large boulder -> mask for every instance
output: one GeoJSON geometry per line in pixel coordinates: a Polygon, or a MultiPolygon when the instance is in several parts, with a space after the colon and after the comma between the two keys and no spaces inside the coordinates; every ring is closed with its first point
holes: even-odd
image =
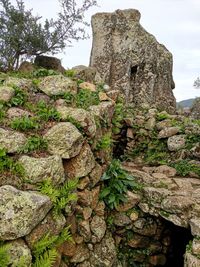
{"type": "Polygon", "coordinates": [[[175,99],[172,90],[175,87],[172,75],[172,54],[162,45],[158,43],[154,36],[148,33],[140,24],[140,12],[134,9],[129,9],[125,10],[118,10],[113,13],[97,13],[92,17],[93,37],[93,44],[90,62],[90,67],[95,67],[102,78],[109,84],[112,89],[119,89],[125,96],[127,102],[132,103],[137,106],[155,106],[162,110],[166,110],[170,112],[174,112],[176,107],[175,99]]]}
{"type": "Polygon", "coordinates": [[[68,159],[74,157],[79,154],[80,151],[83,143],[83,137],[81,134],[74,125],[69,122],[61,122],[52,127],[44,136],[46,139],[48,143],[48,149],[49,153],[57,155],[59,155],[63,158],[68,159]]]}
{"type": "Polygon", "coordinates": [[[39,193],[31,191],[27,192],[21,191],[9,185],[4,186],[0,187],[0,240],[11,240],[19,238],[24,236],[30,233],[35,226],[40,222],[41,222],[51,208],[52,204],[49,197],[42,195],[39,193]]]}
{"type": "Polygon", "coordinates": [[[40,55],[41,56],[36,56],[34,63],[38,66],[41,67],[48,69],[50,69],[61,72],[62,73],[64,73],[65,70],[61,63],[61,60],[55,57],[52,57],[40,55]]]}

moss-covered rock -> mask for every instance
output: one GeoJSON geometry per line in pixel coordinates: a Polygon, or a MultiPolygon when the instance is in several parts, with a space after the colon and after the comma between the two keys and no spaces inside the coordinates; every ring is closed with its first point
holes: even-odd
{"type": "Polygon", "coordinates": [[[26,192],[21,191],[11,186],[8,185],[0,187],[0,240],[11,240],[19,238],[24,236],[30,233],[33,228],[43,219],[51,208],[52,204],[49,197],[40,194],[32,191],[26,192]]]}

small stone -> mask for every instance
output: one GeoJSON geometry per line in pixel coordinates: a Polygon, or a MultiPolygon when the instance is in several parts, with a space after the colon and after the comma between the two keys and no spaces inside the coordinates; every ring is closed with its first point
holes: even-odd
{"type": "Polygon", "coordinates": [[[126,215],[123,213],[119,213],[115,214],[114,220],[114,224],[121,227],[121,226],[125,226],[130,224],[131,222],[130,218],[126,215]]]}
{"type": "Polygon", "coordinates": [[[176,174],[177,173],[175,168],[170,167],[166,165],[161,165],[161,166],[154,168],[154,172],[157,173],[162,173],[169,177],[174,177],[176,174]]]}
{"type": "Polygon", "coordinates": [[[200,236],[200,219],[198,218],[192,218],[189,223],[191,228],[191,232],[193,236],[200,236]]]}
{"type": "Polygon", "coordinates": [[[131,221],[136,221],[137,220],[139,216],[138,212],[134,211],[135,212],[131,212],[130,217],[131,221]]]}
{"type": "Polygon", "coordinates": [[[156,128],[159,130],[162,130],[168,127],[171,127],[172,125],[172,123],[170,119],[166,119],[166,120],[161,121],[156,124],[156,128]]]}
{"type": "Polygon", "coordinates": [[[107,94],[103,92],[99,92],[99,100],[101,101],[105,101],[110,100],[110,99],[107,94]]]}
{"type": "Polygon", "coordinates": [[[180,131],[179,127],[167,127],[165,128],[159,132],[158,137],[158,139],[167,138],[175,135],[180,131]]]}
{"type": "Polygon", "coordinates": [[[27,140],[27,139],[23,133],[21,133],[14,131],[10,130],[6,130],[2,128],[0,128],[0,147],[1,149],[5,149],[8,153],[15,153],[19,151],[25,144],[27,140]]]}
{"type": "Polygon", "coordinates": [[[90,181],[90,178],[89,180],[88,176],[85,177],[79,180],[79,182],[77,186],[78,189],[83,190],[89,185],[90,181]]]}
{"type": "Polygon", "coordinates": [[[104,216],[105,210],[105,203],[103,201],[99,201],[95,209],[94,210],[96,214],[96,215],[100,216],[104,216]]]}
{"type": "Polygon", "coordinates": [[[96,86],[93,84],[88,82],[84,82],[80,84],[79,83],[79,87],[82,89],[87,89],[92,92],[95,92],[96,90],[96,86]]]}
{"type": "Polygon", "coordinates": [[[106,224],[104,220],[100,217],[98,216],[94,216],[90,224],[91,230],[93,233],[97,238],[97,242],[100,242],[104,236],[106,231],[106,224]]]}
{"type": "Polygon", "coordinates": [[[29,117],[33,116],[33,114],[27,111],[16,107],[11,107],[13,108],[9,108],[7,112],[7,115],[9,119],[19,118],[24,117],[29,117]]]}
{"type": "Polygon", "coordinates": [[[70,260],[71,263],[80,263],[88,259],[89,259],[90,255],[88,248],[82,244],[80,245],[78,245],[76,249],[76,251],[74,255],[70,260]]]}
{"type": "Polygon", "coordinates": [[[60,155],[62,158],[67,159],[74,157],[79,154],[80,151],[82,147],[83,141],[83,137],[81,134],[74,125],[68,122],[60,122],[51,128],[44,136],[48,143],[48,149],[49,153],[56,155],[60,155]]]}
{"type": "Polygon", "coordinates": [[[93,188],[91,192],[91,208],[94,210],[96,207],[99,200],[100,186],[96,186],[98,187],[93,188]]]}
{"type": "Polygon", "coordinates": [[[133,239],[132,237],[129,241],[128,239],[128,246],[130,246],[132,248],[144,248],[148,247],[148,246],[150,242],[149,238],[148,237],[144,237],[136,234],[134,234],[133,239]]]}
{"type": "Polygon", "coordinates": [[[196,239],[194,239],[192,243],[192,250],[193,254],[198,255],[196,256],[200,255],[200,240],[196,239]]]}
{"type": "Polygon", "coordinates": [[[127,199],[127,201],[122,204],[118,205],[116,208],[117,211],[122,212],[129,211],[127,210],[131,209],[138,204],[141,198],[142,197],[138,194],[130,192],[132,191],[127,191],[126,195],[127,199]]]}
{"type": "Polygon", "coordinates": [[[145,129],[150,130],[154,129],[154,128],[156,124],[156,119],[154,117],[150,117],[152,118],[149,118],[145,124],[145,129]]]}
{"type": "Polygon", "coordinates": [[[83,177],[88,175],[92,170],[95,166],[95,161],[94,156],[88,143],[85,143],[79,152],[80,153],[76,156],[67,161],[64,162],[64,167],[66,175],[70,178],[79,177],[83,177]]]}
{"type": "Polygon", "coordinates": [[[62,245],[62,254],[68,257],[73,257],[75,255],[76,251],[76,244],[73,242],[69,241],[65,241],[62,245]]]}
{"type": "Polygon", "coordinates": [[[92,170],[89,175],[91,184],[92,188],[93,187],[99,182],[103,172],[102,169],[102,167],[97,163],[95,163],[95,166],[92,170]]]}
{"type": "Polygon", "coordinates": [[[78,199],[78,203],[81,205],[86,206],[90,206],[91,204],[91,200],[92,196],[91,195],[91,191],[90,191],[86,189],[84,191],[78,192],[77,193],[78,199]]]}
{"type": "Polygon", "coordinates": [[[200,265],[200,259],[194,255],[190,254],[192,253],[186,252],[184,258],[184,267],[199,267],[200,265]]]}
{"type": "Polygon", "coordinates": [[[0,86],[0,101],[5,102],[9,102],[14,95],[15,93],[14,89],[12,87],[4,86],[0,86]]]}
{"type": "Polygon", "coordinates": [[[159,266],[157,265],[161,266],[164,266],[166,262],[166,256],[162,254],[158,255],[150,256],[149,262],[154,266],[159,266]]]}
{"type": "Polygon", "coordinates": [[[85,242],[86,242],[90,241],[91,237],[91,233],[89,221],[88,220],[84,220],[84,221],[79,222],[78,226],[80,235],[82,236],[85,242]]]}
{"type": "Polygon", "coordinates": [[[92,213],[92,209],[89,207],[84,207],[83,210],[83,214],[84,220],[87,220],[91,217],[92,213]]]}
{"type": "Polygon", "coordinates": [[[185,136],[183,135],[175,135],[170,137],[169,136],[167,143],[168,149],[171,151],[177,151],[185,147],[186,139],[185,141],[185,136]]]}

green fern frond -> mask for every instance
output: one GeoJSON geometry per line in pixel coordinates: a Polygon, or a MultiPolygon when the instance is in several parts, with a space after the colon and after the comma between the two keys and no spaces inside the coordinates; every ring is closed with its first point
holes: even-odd
{"type": "Polygon", "coordinates": [[[8,252],[9,249],[11,245],[9,244],[1,244],[0,247],[0,266],[3,267],[7,267],[9,263],[10,259],[8,252]]]}
{"type": "Polygon", "coordinates": [[[50,233],[48,233],[45,235],[38,241],[33,245],[33,252],[34,256],[40,255],[46,251],[46,250],[51,248],[56,241],[58,237],[56,236],[50,236],[50,233]]]}
{"type": "Polygon", "coordinates": [[[65,242],[66,241],[74,242],[73,241],[73,239],[71,235],[70,230],[71,225],[69,226],[65,228],[64,228],[60,234],[57,239],[56,244],[58,246],[65,242]]]}
{"type": "Polygon", "coordinates": [[[25,255],[21,257],[17,263],[16,267],[27,267],[27,258],[25,255]]]}
{"type": "Polygon", "coordinates": [[[45,252],[45,253],[37,257],[35,261],[32,265],[32,267],[52,267],[55,262],[58,255],[58,251],[57,253],[56,249],[52,249],[45,252]]]}

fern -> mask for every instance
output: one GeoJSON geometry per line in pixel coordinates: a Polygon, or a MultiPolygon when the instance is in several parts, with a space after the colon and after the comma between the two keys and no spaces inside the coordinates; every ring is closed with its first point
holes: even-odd
{"type": "Polygon", "coordinates": [[[77,179],[68,181],[63,185],[59,187],[55,188],[50,179],[47,179],[38,185],[38,190],[42,193],[48,196],[51,200],[53,204],[53,212],[54,216],[59,216],[68,204],[77,200],[77,195],[72,192],[76,189],[78,181],[77,179]]]}
{"type": "Polygon", "coordinates": [[[39,241],[35,243],[33,247],[33,251],[32,251],[35,256],[37,257],[37,255],[41,255],[43,253],[47,250],[51,248],[52,248],[53,245],[56,241],[58,237],[56,236],[50,236],[50,233],[48,233],[42,237],[39,241]]]}
{"type": "Polygon", "coordinates": [[[8,253],[9,247],[10,249],[10,244],[0,244],[0,266],[3,267],[7,267],[9,264],[10,258],[8,253]]]}
{"type": "Polygon", "coordinates": [[[69,230],[70,226],[66,227],[66,229],[65,227],[59,235],[50,235],[50,232],[45,235],[38,241],[33,245],[32,253],[34,258],[34,262],[31,267],[51,267],[54,263],[58,254],[56,250],[56,248],[66,241],[73,241],[72,238],[71,234],[69,230]]]}
{"type": "Polygon", "coordinates": [[[32,267],[52,267],[55,262],[58,255],[57,251],[55,250],[57,249],[51,249],[49,250],[48,250],[41,255],[37,257],[35,261],[32,265],[32,267]]]}

